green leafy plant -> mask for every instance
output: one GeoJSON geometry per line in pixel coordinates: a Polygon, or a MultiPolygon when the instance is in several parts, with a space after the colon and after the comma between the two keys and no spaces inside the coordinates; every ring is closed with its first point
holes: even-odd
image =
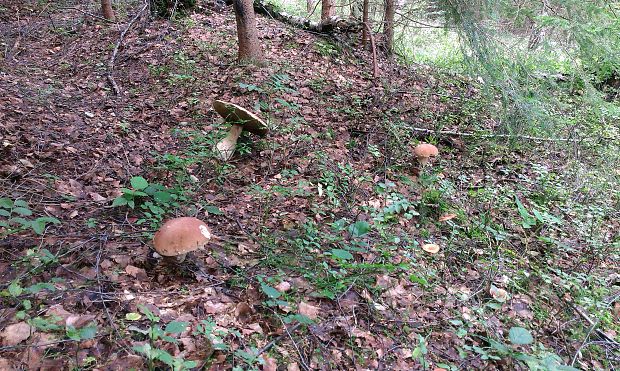
{"type": "Polygon", "coordinates": [[[53,217],[35,217],[33,212],[26,201],[20,199],[14,200],[7,198],[0,198],[0,238],[5,237],[11,234],[15,234],[30,229],[39,235],[43,234],[48,224],[60,224],[59,220],[53,217]]]}
{"type": "Polygon", "coordinates": [[[526,364],[530,370],[537,371],[549,370],[558,371],[576,371],[577,369],[573,367],[565,365],[560,357],[546,350],[541,343],[532,347],[535,352],[531,353],[516,350],[514,346],[520,347],[534,345],[534,339],[529,330],[521,327],[513,327],[509,329],[508,338],[513,347],[507,345],[499,341],[488,339],[491,349],[499,355],[503,357],[509,356],[516,360],[520,361],[526,364]]]}
{"type": "MultiPolygon", "coordinates": [[[[161,319],[145,306],[139,304],[139,308],[149,320],[150,324],[146,329],[141,329],[136,326],[130,326],[128,329],[142,334],[148,336],[148,343],[140,345],[134,346],[133,350],[141,354],[147,359],[148,365],[148,369],[152,371],[158,369],[155,365],[157,360],[168,366],[174,371],[187,370],[197,366],[196,361],[187,361],[183,358],[175,357],[165,350],[158,347],[156,342],[160,340],[162,341],[176,344],[178,341],[171,335],[176,335],[180,334],[186,330],[188,326],[187,322],[171,321],[163,328],[158,324],[161,319]]],[[[140,318],[138,313],[136,317],[129,313],[128,319],[136,318],[140,318]]]]}
{"type": "Polygon", "coordinates": [[[144,178],[140,176],[130,178],[131,188],[121,188],[122,195],[118,197],[113,201],[112,206],[115,207],[127,206],[132,209],[135,209],[137,205],[142,211],[143,217],[138,220],[136,224],[142,224],[148,221],[154,228],[158,226],[169,211],[180,206],[180,202],[186,199],[182,193],[176,190],[167,188],[157,183],[150,183],[144,178]]]}

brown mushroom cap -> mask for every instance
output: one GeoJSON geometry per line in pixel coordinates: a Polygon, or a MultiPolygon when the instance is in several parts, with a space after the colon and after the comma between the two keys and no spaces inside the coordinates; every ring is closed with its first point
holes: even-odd
{"type": "Polygon", "coordinates": [[[414,154],[419,158],[426,158],[433,157],[438,155],[438,151],[437,147],[431,144],[425,143],[421,143],[416,146],[414,150],[414,154]]]}
{"type": "Polygon", "coordinates": [[[153,245],[155,250],[162,256],[179,256],[198,249],[202,249],[208,242],[211,238],[211,234],[206,224],[197,218],[191,217],[181,217],[166,221],[156,233],[153,239],[153,245]]]}
{"type": "Polygon", "coordinates": [[[243,130],[246,130],[256,135],[263,136],[267,134],[268,130],[266,123],[253,113],[235,104],[218,100],[214,100],[213,103],[213,107],[218,114],[223,117],[226,122],[243,126],[243,130]]]}

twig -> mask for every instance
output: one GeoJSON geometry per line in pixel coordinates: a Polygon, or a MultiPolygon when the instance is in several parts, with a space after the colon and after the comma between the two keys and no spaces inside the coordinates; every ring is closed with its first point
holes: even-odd
{"type": "Polygon", "coordinates": [[[108,23],[113,24],[117,23],[116,22],[97,15],[87,12],[78,8],[72,7],[60,7],[55,9],[60,10],[72,10],[77,11],[85,15],[102,21],[108,23]]]}
{"type": "MultiPolygon", "coordinates": [[[[283,338],[284,338],[286,334],[284,333],[283,333],[277,337],[270,342],[259,350],[256,356],[258,356],[257,357],[265,352],[269,351],[271,348],[283,338]]],[[[285,328],[288,333],[293,332],[297,330],[303,324],[299,323],[298,323],[287,330],[285,326],[285,328]]]]}
{"type": "Polygon", "coordinates": [[[144,5],[131,20],[126,27],[121,33],[116,44],[111,57],[108,64],[107,69],[107,78],[114,91],[115,95],[120,95],[120,90],[113,76],[113,71],[116,58],[121,45],[126,34],[132,26],[141,15],[148,7],[148,2],[149,1],[145,0],[144,5]]]}
{"type": "Polygon", "coordinates": [[[578,142],[578,139],[564,138],[547,138],[531,136],[527,135],[507,134],[482,134],[467,132],[462,132],[442,130],[434,130],[422,128],[414,127],[410,127],[411,130],[425,133],[430,134],[434,134],[449,135],[467,137],[490,138],[507,138],[524,139],[536,141],[559,142],[578,142]]]}
{"type": "Polygon", "coordinates": [[[371,46],[373,59],[373,77],[375,78],[377,77],[379,73],[377,59],[376,46],[373,34],[371,29],[368,23],[364,21],[363,25],[364,27],[367,31],[371,42],[371,46]]]}

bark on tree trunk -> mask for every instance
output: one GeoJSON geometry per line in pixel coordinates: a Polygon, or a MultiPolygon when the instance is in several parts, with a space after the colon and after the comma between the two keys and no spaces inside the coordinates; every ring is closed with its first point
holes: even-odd
{"type": "Polygon", "coordinates": [[[241,62],[261,61],[262,55],[258,37],[258,32],[256,26],[256,22],[253,4],[253,0],[233,0],[233,7],[235,12],[238,36],[238,42],[239,46],[238,55],[238,60],[241,62]]]}
{"type": "Polygon", "coordinates": [[[312,0],[306,0],[307,9],[307,13],[310,14],[311,14],[314,8],[314,1],[312,0]]]}
{"type": "Polygon", "coordinates": [[[101,0],[101,5],[103,17],[106,19],[111,20],[114,18],[114,15],[112,7],[111,0],[101,0]]]}
{"type": "Polygon", "coordinates": [[[385,0],[385,14],[384,29],[385,45],[388,56],[392,56],[393,52],[394,34],[395,3],[394,0],[385,0]]]}
{"type": "Polygon", "coordinates": [[[362,38],[362,44],[363,48],[366,48],[368,37],[369,37],[367,29],[370,29],[369,18],[369,0],[363,0],[363,8],[362,23],[368,27],[363,27],[362,38]]]}
{"type": "Polygon", "coordinates": [[[328,22],[335,14],[335,9],[334,0],[322,0],[321,21],[323,23],[328,22]]]}

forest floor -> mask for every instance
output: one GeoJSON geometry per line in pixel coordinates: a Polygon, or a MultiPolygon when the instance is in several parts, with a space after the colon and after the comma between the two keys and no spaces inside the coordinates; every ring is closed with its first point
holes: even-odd
{"type": "Polygon", "coordinates": [[[136,9],[119,10],[123,22],[111,25],[84,13],[87,5],[5,0],[0,7],[1,58],[0,63],[0,213],[0,272],[0,369],[228,369],[299,370],[318,369],[401,370],[424,369],[561,369],[560,364],[582,369],[619,368],[620,314],[620,205],[617,155],[609,155],[620,142],[618,132],[579,119],[556,134],[571,141],[485,138],[500,125],[493,119],[495,106],[483,98],[474,82],[421,66],[408,68],[380,59],[380,77],[373,78],[369,54],[353,43],[339,43],[259,16],[258,23],[266,64],[259,66],[236,65],[236,30],[232,9],[199,8],[197,12],[176,22],[141,18],[129,29],[114,65],[113,75],[122,93],[117,97],[105,75],[114,45],[136,9]],[[219,239],[178,265],[165,265],[153,256],[151,236],[164,219],[190,215],[204,220],[219,239]],[[267,137],[244,136],[234,157],[228,164],[218,161],[211,148],[228,130],[210,106],[214,98],[231,101],[255,111],[270,123],[267,137]],[[419,168],[411,150],[420,141],[437,144],[440,154],[431,165],[419,168]],[[457,131],[475,136],[429,134],[420,129],[457,131]],[[429,242],[441,247],[434,255],[421,248],[429,242]],[[119,196],[132,205],[112,206],[119,196]]]}

